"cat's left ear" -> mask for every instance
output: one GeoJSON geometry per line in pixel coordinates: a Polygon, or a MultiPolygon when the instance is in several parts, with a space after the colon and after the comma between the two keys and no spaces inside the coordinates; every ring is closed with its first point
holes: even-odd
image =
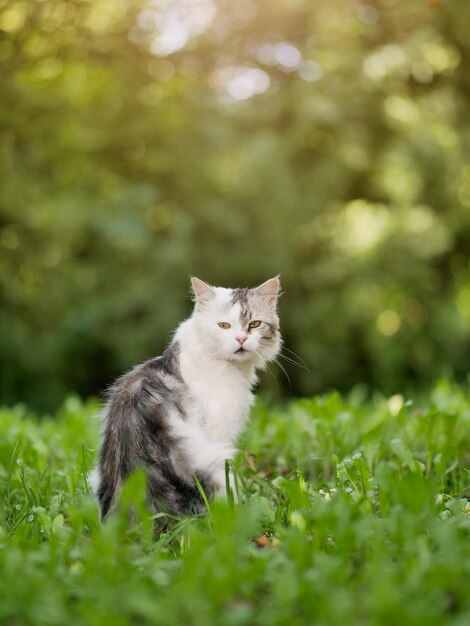
{"type": "Polygon", "coordinates": [[[262,297],[267,300],[268,303],[275,306],[280,295],[280,276],[278,275],[275,277],[270,279],[263,283],[255,289],[255,292],[262,297]]]}
{"type": "Polygon", "coordinates": [[[196,304],[202,305],[206,303],[214,296],[214,292],[212,288],[207,284],[203,281],[195,277],[191,277],[191,284],[194,297],[196,304]]]}

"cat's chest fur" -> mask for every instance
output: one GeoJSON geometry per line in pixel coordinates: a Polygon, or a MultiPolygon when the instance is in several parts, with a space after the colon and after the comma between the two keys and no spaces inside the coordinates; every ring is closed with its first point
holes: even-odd
{"type": "Polygon", "coordinates": [[[180,368],[182,377],[188,389],[188,396],[185,408],[189,419],[203,430],[212,441],[230,444],[234,444],[248,417],[249,410],[253,402],[253,396],[251,388],[255,381],[254,368],[241,369],[229,363],[219,361],[199,360],[193,354],[183,352],[180,356],[180,368]]]}

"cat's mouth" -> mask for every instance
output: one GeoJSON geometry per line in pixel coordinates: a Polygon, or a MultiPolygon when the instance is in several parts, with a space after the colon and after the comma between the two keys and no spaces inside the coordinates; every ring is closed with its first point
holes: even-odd
{"type": "Polygon", "coordinates": [[[242,347],[239,348],[239,349],[235,351],[235,354],[239,354],[248,353],[248,350],[247,350],[242,347]]]}

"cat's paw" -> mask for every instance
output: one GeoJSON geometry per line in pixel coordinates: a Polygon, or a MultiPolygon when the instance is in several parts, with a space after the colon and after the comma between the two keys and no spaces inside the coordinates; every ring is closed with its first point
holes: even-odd
{"type": "Polygon", "coordinates": [[[235,479],[231,471],[229,473],[227,482],[227,475],[224,467],[224,471],[220,470],[214,475],[215,484],[216,482],[217,493],[224,498],[228,498],[228,492],[230,489],[231,496],[236,504],[239,501],[238,496],[235,479]]]}
{"type": "Polygon", "coordinates": [[[87,476],[88,483],[92,493],[96,496],[101,482],[101,475],[100,471],[98,467],[94,468],[87,476]]]}

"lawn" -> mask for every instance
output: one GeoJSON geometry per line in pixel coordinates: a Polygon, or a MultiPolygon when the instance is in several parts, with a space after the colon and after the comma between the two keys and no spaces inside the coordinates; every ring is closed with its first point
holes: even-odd
{"type": "Polygon", "coordinates": [[[214,501],[205,517],[174,520],[158,538],[154,536],[152,519],[145,513],[144,476],[136,473],[125,486],[122,511],[102,526],[86,480],[98,443],[97,402],[84,403],[70,397],[55,417],[36,417],[20,406],[0,411],[0,623],[13,626],[32,624],[75,625],[192,625],[217,626],[290,624],[406,626],[464,625],[470,624],[470,389],[442,381],[424,398],[412,402],[399,396],[366,398],[359,388],[343,399],[337,393],[297,400],[280,407],[258,402],[240,445],[241,452],[234,466],[238,487],[238,503],[214,501]],[[131,506],[140,513],[139,522],[130,528],[126,508],[131,506]]]}

